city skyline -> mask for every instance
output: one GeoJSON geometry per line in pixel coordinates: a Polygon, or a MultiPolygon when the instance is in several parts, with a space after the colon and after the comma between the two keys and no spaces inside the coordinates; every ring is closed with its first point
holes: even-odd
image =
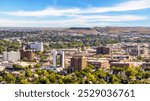
{"type": "Polygon", "coordinates": [[[78,0],[74,1],[66,0],[41,0],[43,1],[37,0],[11,0],[13,1],[7,0],[1,0],[0,5],[0,15],[1,13],[0,22],[0,27],[85,27],[106,26],[143,26],[150,27],[150,16],[149,12],[150,6],[150,1],[148,0],[106,0],[81,0],[83,1],[78,0]]]}

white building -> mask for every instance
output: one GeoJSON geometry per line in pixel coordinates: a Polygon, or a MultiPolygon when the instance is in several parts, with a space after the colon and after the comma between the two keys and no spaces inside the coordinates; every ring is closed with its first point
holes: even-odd
{"type": "Polygon", "coordinates": [[[60,67],[64,68],[64,51],[53,51],[53,67],[55,67],[55,68],[59,66],[57,66],[58,58],[57,58],[59,54],[60,56],[60,67]]]}
{"type": "Polygon", "coordinates": [[[9,52],[3,52],[3,61],[12,61],[12,62],[20,60],[20,52],[16,52],[13,51],[9,52]]]}
{"type": "Polygon", "coordinates": [[[34,49],[35,51],[39,51],[43,52],[44,51],[43,42],[36,42],[32,43],[29,45],[31,49],[34,49]]]}

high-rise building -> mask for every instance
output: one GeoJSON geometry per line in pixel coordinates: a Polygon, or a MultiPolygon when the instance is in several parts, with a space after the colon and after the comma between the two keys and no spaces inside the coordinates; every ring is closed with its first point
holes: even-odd
{"type": "Polygon", "coordinates": [[[6,61],[16,61],[20,60],[20,52],[16,52],[13,51],[9,52],[3,52],[3,60],[6,61]]]}
{"type": "Polygon", "coordinates": [[[33,51],[31,50],[20,50],[21,58],[22,59],[27,58],[29,60],[34,60],[35,57],[33,51]]]}
{"type": "Polygon", "coordinates": [[[101,46],[103,47],[97,47],[96,52],[98,54],[107,55],[105,54],[110,54],[110,48],[109,47],[105,47],[101,46]]]}
{"type": "Polygon", "coordinates": [[[71,58],[71,63],[69,68],[69,72],[73,72],[77,70],[78,71],[82,70],[83,69],[87,66],[87,58],[86,57],[81,55],[81,56],[76,55],[71,58]]]}
{"type": "Polygon", "coordinates": [[[53,51],[53,67],[56,67],[54,68],[59,67],[60,67],[64,68],[65,67],[64,64],[64,51],[53,51]],[[59,66],[58,65],[59,62],[59,66]],[[59,57],[59,58],[58,59],[58,57],[59,57]],[[59,61],[58,62],[58,60],[59,60],[59,61]]]}
{"type": "Polygon", "coordinates": [[[43,42],[35,42],[33,43],[32,43],[29,45],[31,49],[34,49],[35,51],[39,51],[43,52],[44,50],[43,46],[43,42]]]}

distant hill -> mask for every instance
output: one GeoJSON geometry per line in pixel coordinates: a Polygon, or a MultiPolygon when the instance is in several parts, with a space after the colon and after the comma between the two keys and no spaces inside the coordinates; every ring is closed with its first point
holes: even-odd
{"type": "Polygon", "coordinates": [[[104,32],[112,34],[116,34],[127,33],[131,33],[144,34],[150,34],[150,27],[96,27],[95,29],[100,32],[104,32]]]}
{"type": "Polygon", "coordinates": [[[129,33],[140,34],[150,34],[150,27],[98,27],[90,28],[86,28],[82,27],[84,28],[72,28],[66,29],[66,31],[79,33],[84,34],[95,34],[99,33],[104,34],[125,34],[129,33]]]}
{"type": "Polygon", "coordinates": [[[97,33],[106,34],[127,34],[125,33],[129,34],[127,33],[142,34],[150,34],[150,27],[96,27],[92,28],[88,27],[79,27],[63,28],[58,28],[40,27],[39,28],[33,27],[0,27],[0,30],[13,31],[38,31],[36,30],[40,31],[38,30],[44,31],[42,30],[47,31],[48,31],[60,33],[66,33],[70,34],[68,33],[72,34],[70,33],[85,34],[99,34],[97,33]]]}

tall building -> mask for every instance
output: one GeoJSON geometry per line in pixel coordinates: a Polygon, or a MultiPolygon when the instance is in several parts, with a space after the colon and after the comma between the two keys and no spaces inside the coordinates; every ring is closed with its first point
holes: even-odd
{"type": "Polygon", "coordinates": [[[54,68],[59,67],[60,67],[64,68],[65,67],[64,62],[64,51],[53,51],[53,67],[56,67],[54,68]],[[58,65],[59,62],[59,66],[58,65]],[[59,57],[59,58],[58,59],[58,57],[59,57]]]}
{"type": "Polygon", "coordinates": [[[16,52],[13,51],[9,52],[3,52],[3,60],[6,61],[14,61],[12,62],[20,60],[20,52],[16,52]]]}
{"type": "Polygon", "coordinates": [[[43,52],[44,50],[43,46],[43,42],[35,42],[33,43],[32,43],[29,45],[31,49],[34,49],[35,51],[39,51],[43,52]]]}
{"type": "Polygon", "coordinates": [[[105,47],[101,46],[102,47],[97,47],[96,52],[98,54],[107,55],[105,54],[110,54],[110,48],[109,47],[105,47]]]}
{"type": "Polygon", "coordinates": [[[148,49],[145,47],[141,45],[127,45],[129,46],[125,46],[125,53],[130,55],[133,56],[143,56],[141,55],[147,56],[148,54],[148,49]]]}
{"type": "Polygon", "coordinates": [[[22,59],[27,58],[29,60],[34,60],[35,57],[33,51],[31,50],[20,50],[21,58],[22,59]]]}
{"type": "Polygon", "coordinates": [[[73,72],[77,70],[78,71],[82,70],[83,69],[87,66],[87,58],[86,57],[81,55],[81,56],[76,55],[71,58],[71,63],[69,68],[69,72],[73,72]]]}

